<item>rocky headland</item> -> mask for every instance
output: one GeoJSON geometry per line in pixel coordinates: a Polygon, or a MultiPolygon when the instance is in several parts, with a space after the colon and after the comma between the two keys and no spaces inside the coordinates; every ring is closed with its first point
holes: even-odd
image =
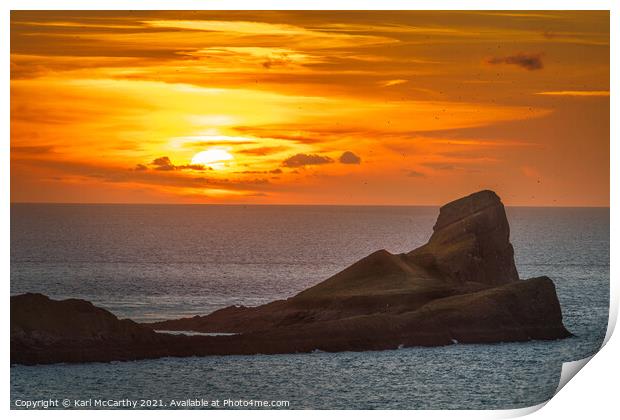
{"type": "Polygon", "coordinates": [[[147,324],[118,319],[112,314],[85,301],[73,299],[57,301],[40,294],[27,294],[11,297],[11,362],[23,364],[128,360],[169,356],[195,356],[241,354],[266,354],[323,351],[350,351],[381,350],[415,346],[438,346],[456,343],[490,343],[506,341],[553,340],[571,336],[562,323],[562,313],[553,283],[547,276],[520,280],[515,266],[509,228],[503,204],[495,193],[487,189],[449,203],[442,207],[428,243],[408,253],[392,254],[384,250],[377,251],[326,280],[289,298],[254,307],[231,306],[206,315],[147,324]],[[211,333],[234,333],[234,335],[198,336],[177,335],[155,332],[160,330],[211,333]]]}

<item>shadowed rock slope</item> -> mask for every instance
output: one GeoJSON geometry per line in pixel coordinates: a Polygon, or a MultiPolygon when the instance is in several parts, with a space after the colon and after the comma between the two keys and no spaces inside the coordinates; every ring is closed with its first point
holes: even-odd
{"type": "Polygon", "coordinates": [[[114,315],[87,302],[78,300],[53,301],[42,295],[30,294],[11,297],[11,361],[19,363],[38,363],[122,360],[171,356],[309,352],[315,350],[334,351],[391,349],[404,346],[435,346],[456,343],[484,343],[538,339],[557,339],[571,336],[562,323],[562,314],[553,283],[548,277],[519,280],[509,239],[509,226],[501,200],[493,191],[482,191],[442,206],[429,243],[408,253],[395,255],[383,250],[371,254],[330,278],[288,299],[276,301],[257,307],[228,307],[203,316],[140,325],[128,320],[118,320],[114,315]],[[230,336],[174,336],[153,330],[182,330],[219,333],[238,333],[230,336]]]}

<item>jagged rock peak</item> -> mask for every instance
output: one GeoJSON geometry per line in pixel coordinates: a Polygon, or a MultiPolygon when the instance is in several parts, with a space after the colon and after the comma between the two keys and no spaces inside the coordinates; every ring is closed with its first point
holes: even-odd
{"type": "Polygon", "coordinates": [[[430,240],[426,245],[411,252],[410,256],[418,263],[438,271],[446,277],[459,283],[474,282],[490,285],[498,285],[508,283],[519,279],[514,260],[514,250],[509,240],[510,230],[503,203],[495,192],[488,190],[483,190],[451,202],[442,206],[430,240]]]}
{"type": "Polygon", "coordinates": [[[501,207],[503,211],[503,205],[499,196],[494,191],[488,190],[483,190],[458,199],[443,205],[440,209],[440,213],[432,230],[437,231],[464,218],[472,216],[477,214],[481,211],[491,207],[501,207]]]}

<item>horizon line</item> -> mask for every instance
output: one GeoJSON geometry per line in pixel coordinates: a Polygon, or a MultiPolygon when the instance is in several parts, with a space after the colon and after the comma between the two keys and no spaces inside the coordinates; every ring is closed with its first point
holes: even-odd
{"type": "MultiPolygon", "coordinates": [[[[9,205],[82,205],[103,206],[108,205],[113,206],[130,205],[143,206],[260,206],[264,207],[273,206],[288,206],[292,207],[296,206],[315,207],[441,207],[451,201],[440,204],[341,204],[319,203],[308,204],[298,203],[171,203],[149,202],[46,202],[42,201],[20,202],[15,202],[11,201],[9,205]]],[[[508,205],[503,203],[505,207],[532,208],[591,208],[610,209],[610,205],[513,205],[508,205]]]]}

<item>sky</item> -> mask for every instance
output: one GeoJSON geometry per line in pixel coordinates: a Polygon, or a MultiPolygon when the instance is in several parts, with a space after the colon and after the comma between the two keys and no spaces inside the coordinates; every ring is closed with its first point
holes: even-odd
{"type": "Polygon", "coordinates": [[[525,11],[365,11],[174,11],[12,11],[11,20],[11,202],[437,205],[481,189],[494,189],[508,206],[608,206],[610,181],[609,12],[525,11]]]}

